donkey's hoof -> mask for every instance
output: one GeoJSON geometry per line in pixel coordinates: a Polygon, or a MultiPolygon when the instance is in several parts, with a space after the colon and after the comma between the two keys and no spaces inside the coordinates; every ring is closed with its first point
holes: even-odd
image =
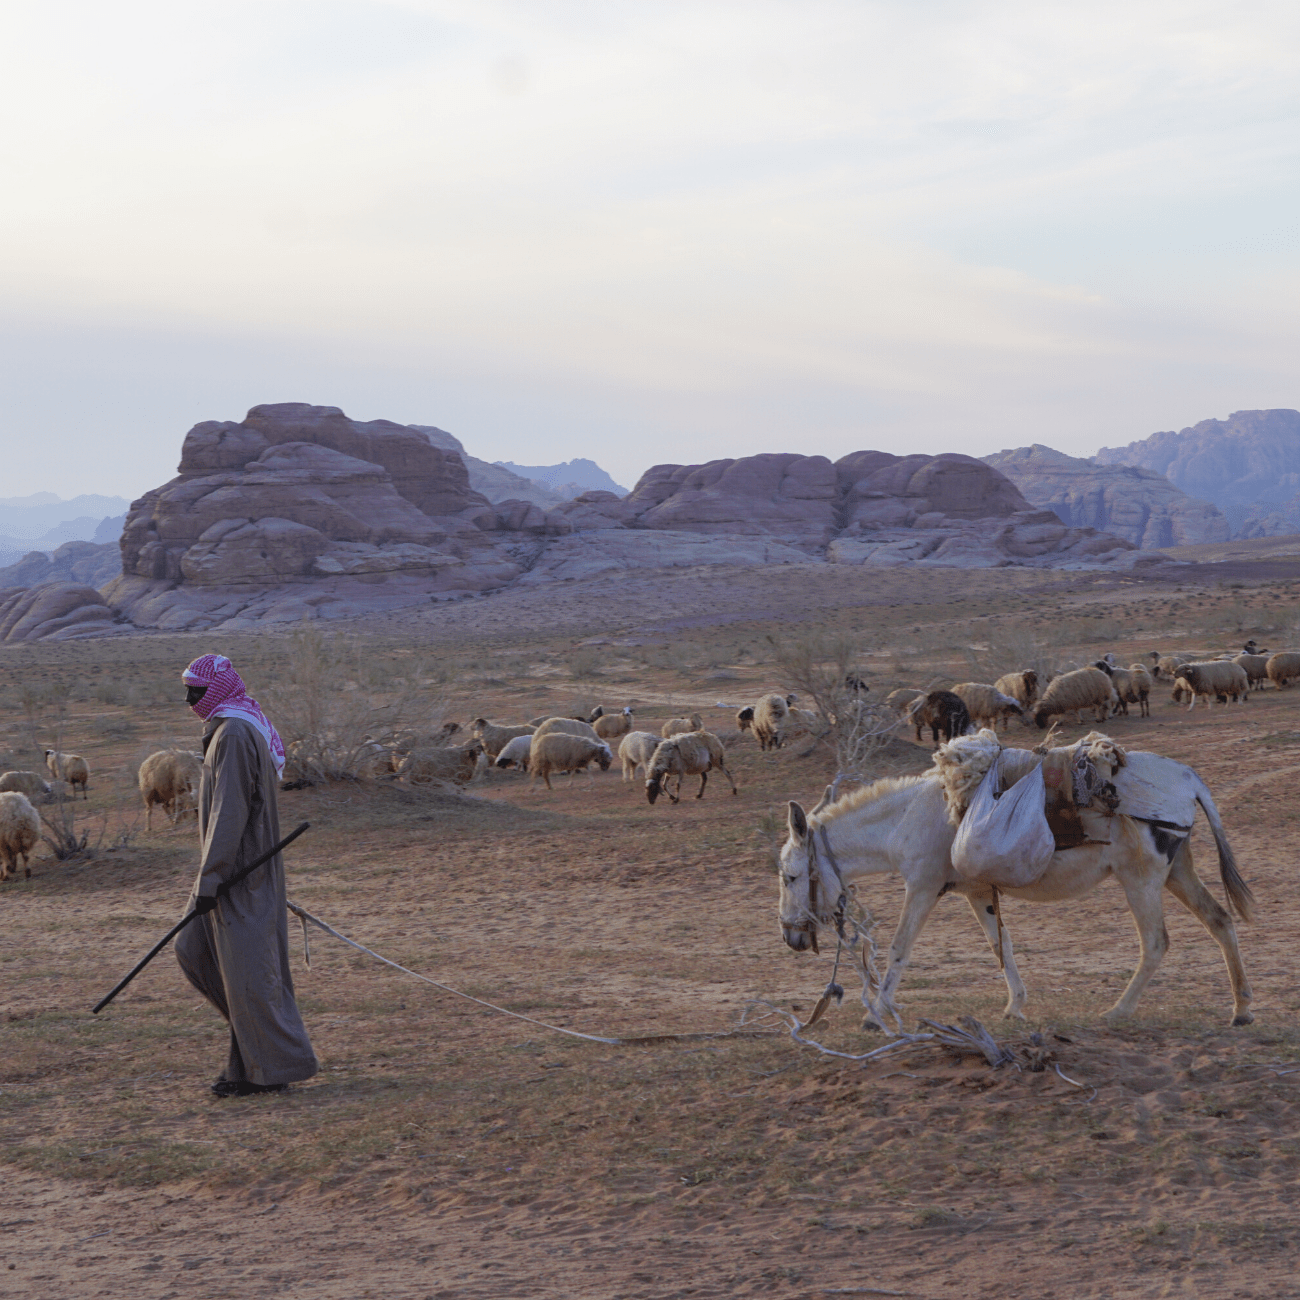
{"type": "Polygon", "coordinates": [[[1235,1015],[1231,1023],[1233,1027],[1239,1027],[1251,1024],[1256,1020],[1253,1012],[1246,1010],[1235,1015]]]}
{"type": "Polygon", "coordinates": [[[1021,1009],[1008,1006],[1003,1013],[1003,1018],[1010,1020],[1014,1019],[1023,1022],[1027,1021],[1027,1017],[1021,1009]]]}

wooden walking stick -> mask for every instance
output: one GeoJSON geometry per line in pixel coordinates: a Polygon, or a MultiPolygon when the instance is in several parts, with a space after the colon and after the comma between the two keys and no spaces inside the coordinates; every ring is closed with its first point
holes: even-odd
{"type": "MultiPolygon", "coordinates": [[[[92,1008],[92,1014],[97,1014],[115,998],[181,930],[202,913],[193,910],[172,927],[118,984],[92,1008]]],[[[279,853],[310,827],[305,821],[281,841],[218,888],[217,897],[228,894],[231,888],[279,853]]]]}

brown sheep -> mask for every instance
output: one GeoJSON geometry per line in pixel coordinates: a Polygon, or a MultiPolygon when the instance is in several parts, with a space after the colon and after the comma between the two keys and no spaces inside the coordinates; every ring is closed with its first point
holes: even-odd
{"type": "Polygon", "coordinates": [[[40,816],[25,795],[20,792],[0,792],[0,881],[7,881],[17,873],[18,858],[21,857],[26,879],[31,877],[29,861],[30,852],[40,839],[41,831],[40,816]]]}
{"type": "Polygon", "coordinates": [[[553,789],[549,779],[551,774],[570,773],[589,770],[591,763],[598,763],[603,772],[609,769],[614,756],[608,744],[602,741],[573,733],[553,732],[544,736],[534,736],[530,751],[529,772],[533,782],[541,775],[548,790],[553,789]]]}
{"type": "Polygon", "coordinates": [[[0,777],[0,792],[18,792],[30,797],[38,795],[48,795],[51,790],[50,784],[43,779],[38,773],[20,770],[4,772],[0,777]]]}
{"type": "Polygon", "coordinates": [[[738,793],[734,779],[724,766],[724,746],[716,735],[702,730],[697,730],[662,740],[655,750],[647,769],[647,801],[653,805],[661,791],[667,792],[671,801],[675,803],[679,801],[681,782],[685,775],[701,775],[701,783],[696,798],[703,799],[708,771],[715,769],[721,771],[731,784],[734,796],[738,793]],[[667,785],[673,775],[677,778],[676,793],[667,785]]]}
{"type": "Polygon", "coordinates": [[[970,727],[970,716],[965,704],[953,691],[940,690],[930,692],[913,703],[908,716],[915,726],[917,743],[921,743],[923,727],[930,727],[933,744],[938,745],[941,731],[946,742],[966,733],[970,727]]]}
{"type": "Polygon", "coordinates": [[[1022,670],[1004,675],[993,684],[996,690],[1016,700],[1024,711],[1030,710],[1037,701],[1039,694],[1039,676],[1035,670],[1022,670]]]}
{"type": "Polygon", "coordinates": [[[592,724],[598,737],[604,740],[609,741],[630,733],[632,729],[633,709],[628,705],[617,713],[602,713],[592,724]]]}
{"type": "Polygon", "coordinates": [[[147,830],[151,830],[154,805],[161,805],[173,825],[191,809],[197,814],[196,797],[202,774],[202,765],[190,751],[173,750],[158,751],[148,756],[140,766],[138,774],[138,786],[147,811],[146,824],[147,830]]]}
{"type": "Polygon", "coordinates": [[[81,786],[83,798],[88,799],[87,790],[88,786],[89,770],[85,759],[78,755],[47,749],[45,753],[46,764],[51,776],[68,782],[73,788],[74,797],[76,787],[81,786]]]}
{"type": "Polygon", "coordinates": [[[398,774],[412,784],[425,784],[437,781],[467,784],[475,777],[480,755],[484,753],[481,741],[474,739],[464,746],[414,748],[403,760],[398,774]]]}
{"type": "Polygon", "coordinates": [[[698,712],[693,712],[689,718],[675,717],[666,722],[661,729],[661,737],[666,739],[678,734],[701,731],[704,725],[702,717],[698,712]]]}

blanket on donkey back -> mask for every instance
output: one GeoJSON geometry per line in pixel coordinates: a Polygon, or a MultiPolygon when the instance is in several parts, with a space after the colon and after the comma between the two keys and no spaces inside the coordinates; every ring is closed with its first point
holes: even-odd
{"type": "Polygon", "coordinates": [[[1003,749],[993,732],[985,729],[976,736],[957,738],[937,751],[934,762],[944,786],[950,821],[958,826],[952,853],[953,866],[965,877],[1004,888],[1027,887],[1044,873],[1053,853],[1085,843],[1110,843],[1115,815],[1126,815],[1186,831],[1191,828],[1202,783],[1192,770],[1159,755],[1126,751],[1103,733],[1092,732],[1074,745],[1042,751],[1003,749]]]}

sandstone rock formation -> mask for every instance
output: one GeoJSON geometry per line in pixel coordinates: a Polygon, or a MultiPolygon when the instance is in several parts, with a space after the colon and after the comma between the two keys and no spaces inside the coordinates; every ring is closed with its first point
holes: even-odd
{"type": "Polygon", "coordinates": [[[1191,496],[1211,501],[1226,515],[1235,536],[1260,536],[1300,530],[1300,412],[1284,409],[1235,412],[1225,420],[1207,420],[1179,432],[1163,431],[1124,447],[1102,448],[1094,459],[1101,465],[1133,464],[1160,473],[1191,496]]]}
{"type": "Polygon", "coordinates": [[[0,643],[8,643],[74,639],[79,637],[100,635],[114,630],[114,612],[96,590],[83,584],[54,582],[27,588],[0,589],[0,643]]]}
{"type": "Polygon", "coordinates": [[[292,403],[254,407],[243,422],[205,422],[194,427],[184,441],[177,479],[133,502],[121,539],[122,575],[106,589],[112,604],[137,624],[178,629],[358,613],[450,592],[490,590],[511,582],[523,569],[511,550],[569,530],[570,524],[524,500],[493,505],[471,487],[461,455],[433,445],[422,430],[385,421],[353,422],[337,408],[292,403]]]}
{"type": "Polygon", "coordinates": [[[1132,465],[1099,465],[1088,459],[1073,457],[1039,444],[984,456],[983,461],[1003,473],[1035,507],[1052,510],[1066,525],[1091,527],[1121,537],[1145,549],[1225,541],[1231,530],[1227,520],[1212,503],[1193,499],[1156,471],[1132,465]]]}
{"type": "Polygon", "coordinates": [[[434,446],[459,454],[467,468],[470,486],[493,503],[509,500],[525,500],[546,509],[552,509],[578,493],[578,489],[571,493],[558,492],[541,483],[515,473],[508,467],[488,462],[468,454],[459,439],[449,433],[434,426],[413,425],[409,426],[424,434],[434,446]]]}
{"type": "Polygon", "coordinates": [[[121,573],[120,545],[116,542],[99,544],[83,541],[71,541],[60,546],[50,555],[43,551],[30,551],[18,561],[0,570],[0,588],[29,587],[55,581],[74,582],[98,588],[121,573]]]}

